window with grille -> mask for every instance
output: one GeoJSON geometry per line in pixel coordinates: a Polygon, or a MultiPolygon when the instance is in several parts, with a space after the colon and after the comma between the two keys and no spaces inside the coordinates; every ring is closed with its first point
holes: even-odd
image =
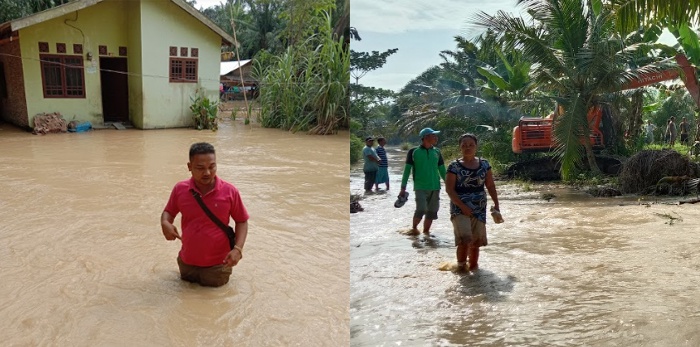
{"type": "Polygon", "coordinates": [[[196,59],[174,58],[170,58],[170,82],[184,82],[188,83],[197,82],[198,76],[198,62],[196,59]]]}
{"type": "Polygon", "coordinates": [[[84,64],[82,56],[72,56],[40,55],[41,62],[42,80],[44,98],[85,98],[84,64]]]}

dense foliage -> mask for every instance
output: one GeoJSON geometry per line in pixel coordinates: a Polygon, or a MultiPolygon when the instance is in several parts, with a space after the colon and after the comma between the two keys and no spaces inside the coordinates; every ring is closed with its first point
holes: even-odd
{"type": "Polygon", "coordinates": [[[555,136],[563,178],[574,177],[583,170],[597,171],[593,150],[588,142],[580,140],[588,133],[587,111],[593,106],[607,107],[612,117],[611,144],[603,153],[626,156],[645,148],[643,125],[648,119],[657,125],[657,139],[670,116],[687,117],[693,131],[698,121],[696,112],[698,107],[689,96],[680,79],[624,92],[625,84],[643,74],[677,66],[671,57],[678,53],[684,53],[693,64],[700,65],[700,46],[697,34],[692,28],[698,25],[699,2],[658,1],[548,0],[515,0],[515,4],[528,15],[516,16],[503,12],[494,14],[478,13],[469,22],[484,29],[483,34],[475,38],[455,37],[456,49],[442,52],[443,62],[424,71],[402,88],[388,104],[378,107],[376,103],[352,104],[353,119],[357,113],[361,128],[357,134],[375,134],[390,125],[395,125],[394,131],[405,139],[413,139],[420,128],[428,126],[442,130],[440,145],[445,153],[456,154],[456,137],[463,132],[474,132],[480,139],[480,154],[490,159],[499,169],[527,157],[514,155],[510,148],[512,130],[522,116],[543,118],[553,112],[555,105],[561,105],[565,111],[558,119],[555,136]],[[663,29],[668,29],[677,39],[679,45],[669,46],[657,42],[663,29]],[[656,10],[647,12],[645,5],[656,10]]]}

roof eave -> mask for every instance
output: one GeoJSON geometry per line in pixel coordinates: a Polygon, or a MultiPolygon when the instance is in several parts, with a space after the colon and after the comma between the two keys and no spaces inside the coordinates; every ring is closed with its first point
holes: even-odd
{"type": "Polygon", "coordinates": [[[15,20],[8,22],[10,23],[11,31],[15,31],[49,20],[60,17],[73,12],[78,11],[104,1],[105,0],[78,0],[49,9],[15,20]]]}
{"type": "Polygon", "coordinates": [[[182,0],[170,0],[174,3],[193,16],[204,24],[216,33],[221,36],[222,40],[222,44],[230,46],[236,41],[231,36],[220,28],[195,8],[182,0]]]}
{"type": "MultiPolygon", "coordinates": [[[[84,9],[104,1],[105,0],[78,0],[39,12],[25,17],[0,24],[0,33],[7,36],[7,32],[13,32],[49,20],[63,16],[70,13],[84,9]]],[[[208,27],[222,38],[222,44],[230,46],[236,41],[229,34],[224,31],[193,7],[182,0],[170,0],[174,3],[193,16],[208,27]]]]}

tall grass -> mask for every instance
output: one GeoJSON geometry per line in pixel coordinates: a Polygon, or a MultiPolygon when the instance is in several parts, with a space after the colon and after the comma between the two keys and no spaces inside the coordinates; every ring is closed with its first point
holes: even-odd
{"type": "Polygon", "coordinates": [[[332,34],[331,17],[327,12],[323,12],[325,19],[325,25],[319,28],[319,32],[308,39],[302,44],[291,46],[281,55],[259,60],[255,63],[254,73],[260,82],[259,97],[261,108],[258,120],[264,127],[280,128],[294,132],[305,131],[314,134],[325,134],[336,133],[340,125],[347,123],[348,112],[347,97],[348,93],[350,64],[349,55],[341,40],[335,40],[332,34]]]}
{"type": "Polygon", "coordinates": [[[320,44],[315,50],[315,54],[311,54],[311,65],[319,68],[313,77],[318,87],[313,97],[316,114],[316,125],[311,131],[312,133],[323,134],[333,133],[337,131],[339,124],[346,123],[349,107],[348,100],[350,69],[350,56],[344,47],[342,38],[338,40],[334,40],[330,14],[324,13],[326,17],[325,25],[321,33],[322,39],[320,44]]]}

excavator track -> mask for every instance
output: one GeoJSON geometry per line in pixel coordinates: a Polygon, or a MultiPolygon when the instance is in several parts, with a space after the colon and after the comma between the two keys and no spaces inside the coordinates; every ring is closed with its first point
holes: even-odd
{"type": "MultiPolygon", "coordinates": [[[[550,156],[538,158],[517,162],[506,169],[505,176],[511,179],[524,179],[534,181],[556,181],[561,179],[560,168],[557,158],[550,156]]],[[[618,175],[625,159],[607,155],[596,155],[596,163],[603,174],[613,176],[618,175]]],[[[582,164],[587,165],[585,161],[582,164]]]]}

